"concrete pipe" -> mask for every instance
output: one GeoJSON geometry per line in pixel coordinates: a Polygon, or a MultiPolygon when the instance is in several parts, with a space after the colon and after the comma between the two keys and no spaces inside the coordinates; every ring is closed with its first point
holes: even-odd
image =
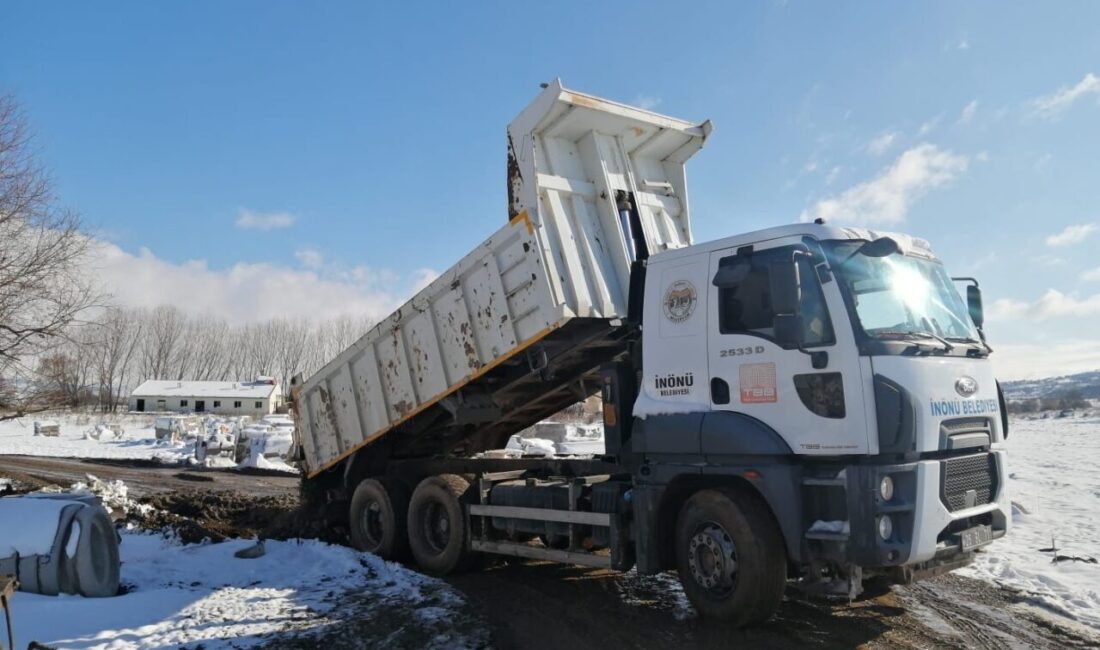
{"type": "Polygon", "coordinates": [[[64,593],[95,597],[112,596],[118,594],[120,566],[118,543],[119,538],[107,513],[94,498],[59,494],[0,498],[0,574],[17,575],[21,591],[50,595],[64,593]]]}

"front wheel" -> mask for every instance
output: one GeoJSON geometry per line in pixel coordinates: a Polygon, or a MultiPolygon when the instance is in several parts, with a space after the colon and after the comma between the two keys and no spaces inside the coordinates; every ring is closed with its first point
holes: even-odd
{"type": "Polygon", "coordinates": [[[676,532],[676,555],[680,580],[690,601],[703,617],[726,620],[737,627],[764,622],[774,614],[781,602],[786,580],[786,556],[782,537],[767,507],[759,498],[727,488],[701,490],[687,500],[679,514],[676,532]]]}

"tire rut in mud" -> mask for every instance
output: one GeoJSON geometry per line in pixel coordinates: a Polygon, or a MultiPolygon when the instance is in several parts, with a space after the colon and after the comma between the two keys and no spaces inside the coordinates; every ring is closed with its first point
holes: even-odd
{"type": "Polygon", "coordinates": [[[957,648],[992,650],[1023,648],[1100,648],[1100,637],[1059,622],[1055,616],[1044,616],[1038,608],[1029,604],[1026,595],[1008,588],[996,586],[954,575],[946,575],[935,579],[899,588],[900,599],[929,626],[935,629],[946,625],[945,642],[957,648]]]}
{"type": "Polygon", "coordinates": [[[852,603],[808,600],[789,589],[776,617],[764,625],[740,630],[715,621],[699,619],[686,600],[674,573],[649,576],[535,562],[499,561],[484,569],[446,579],[487,615],[496,648],[603,650],[613,647],[629,647],[647,650],[681,650],[685,647],[818,648],[925,648],[946,646],[945,639],[914,619],[892,592],[852,603]]]}

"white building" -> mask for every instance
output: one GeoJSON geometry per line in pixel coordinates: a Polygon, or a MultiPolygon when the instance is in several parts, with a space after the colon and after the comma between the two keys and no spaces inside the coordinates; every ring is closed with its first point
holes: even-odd
{"type": "Polygon", "coordinates": [[[281,403],[281,395],[277,382],[272,378],[260,377],[252,382],[147,380],[130,393],[129,411],[144,412],[175,412],[198,413],[206,412],[224,415],[243,415],[260,416],[274,412],[281,403]]]}

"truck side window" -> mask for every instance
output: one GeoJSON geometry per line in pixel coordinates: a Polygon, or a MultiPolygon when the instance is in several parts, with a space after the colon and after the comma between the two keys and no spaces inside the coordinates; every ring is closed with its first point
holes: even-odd
{"type": "MultiPolygon", "coordinates": [[[[719,287],[719,326],[721,334],[755,334],[770,339],[774,337],[773,320],[769,282],[769,263],[774,260],[789,258],[796,249],[792,246],[754,252],[750,257],[751,269],[743,280],[734,285],[719,287]]],[[[835,342],[833,329],[817,274],[809,259],[801,256],[798,261],[802,283],[801,311],[805,325],[804,340],[807,347],[829,345],[835,342]]],[[[736,255],[721,259],[720,265],[736,264],[736,255]]]]}

